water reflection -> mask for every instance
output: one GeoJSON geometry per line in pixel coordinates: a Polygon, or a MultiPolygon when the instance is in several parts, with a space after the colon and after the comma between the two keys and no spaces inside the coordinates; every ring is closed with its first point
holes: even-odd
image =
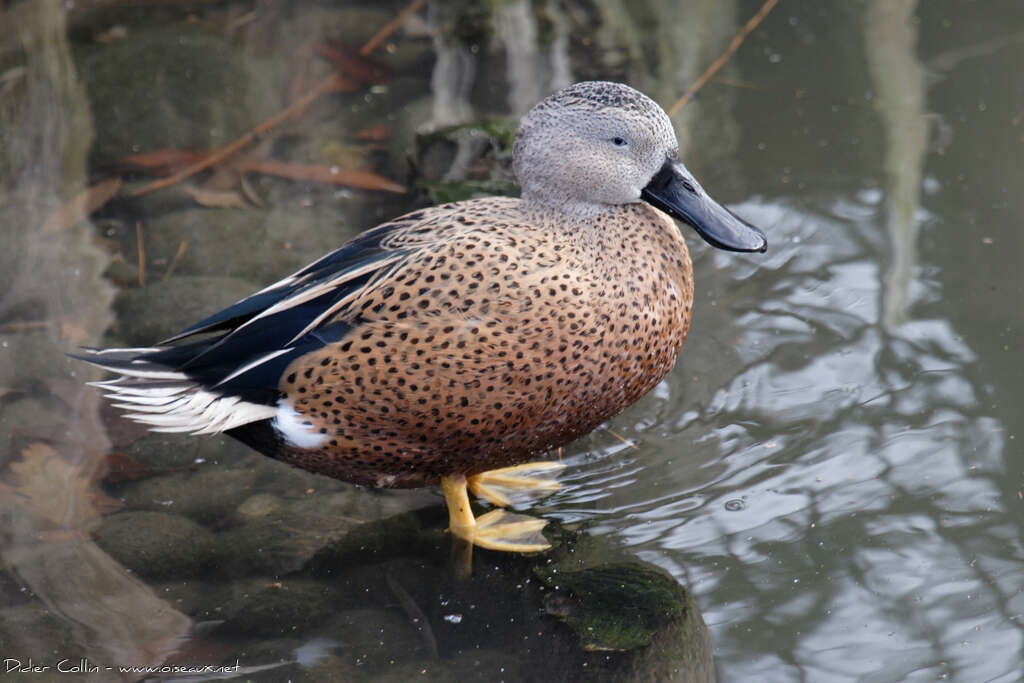
{"type": "MultiPolygon", "coordinates": [[[[901,0],[838,8],[800,0],[781,4],[726,68],[676,120],[690,166],[737,211],[770,231],[771,251],[758,257],[716,254],[695,243],[698,301],[691,339],[673,375],[625,415],[566,451],[565,490],[531,507],[667,570],[695,592],[711,631],[723,680],[979,680],[1015,678],[1024,648],[1021,503],[1019,309],[1021,99],[1017,79],[1024,30],[1011,5],[943,6],[901,0]]],[[[185,41],[231,76],[209,110],[223,127],[248,126],[328,67],[314,60],[294,65],[288,55],[314,53],[305,38],[342,35],[358,45],[400,7],[210,8],[200,11],[95,8],[77,13],[70,46],[60,4],[46,0],[4,9],[0,75],[3,169],[0,334],[3,580],[0,628],[9,647],[38,658],[55,649],[104,661],[158,662],[178,646],[182,660],[287,660],[286,668],[248,671],[252,678],[385,672],[391,652],[405,653],[403,672],[453,673],[436,661],[485,643],[479,676],[558,654],[545,646],[510,658],[499,646],[505,625],[465,637],[470,608],[455,610],[442,580],[448,546],[431,534],[439,501],[430,494],[378,495],[280,469],[223,440],[146,437],[99,411],[98,398],[62,354],[75,344],[99,344],[105,331],[143,344],[303,263],[359,231],[425,200],[248,178],[269,209],[214,210],[172,194],[113,206],[96,220],[51,235],[33,228],[89,181],[86,160],[93,127],[92,159],[106,163],[127,153],[104,111],[145,122],[125,92],[164,97],[157,84],[122,83],[121,100],[102,100],[95,68],[111,26],[167,33],[144,44],[151,55],[185,41]],[[95,529],[134,515],[134,526],[179,519],[205,553],[187,573],[139,580],[114,559],[127,562],[95,529]],[[150,469],[145,479],[95,481],[102,457],[113,449],[150,469]],[[401,528],[345,547],[345,533],[381,519],[401,528]],[[141,233],[153,276],[144,288],[136,286],[141,233]],[[166,283],[156,283],[185,240],[189,246],[166,283]],[[380,545],[388,538],[405,539],[401,552],[380,545]],[[371,606],[348,597],[370,593],[371,606]]],[[[385,83],[319,104],[299,128],[264,145],[300,159],[355,160],[402,182],[415,131],[519,114],[544,93],[576,78],[622,78],[669,105],[724,46],[759,2],[638,3],[510,2],[478,9],[434,3],[379,53],[393,70],[385,83]],[[362,147],[351,135],[383,121],[393,126],[391,140],[362,147]]],[[[479,170],[480,139],[460,140],[451,182],[479,170]]],[[[478,584],[491,600],[517,569],[506,566],[478,584]]],[[[490,614],[519,617],[524,603],[509,600],[490,614]]],[[[219,144],[205,123],[198,144],[219,144]]]]}
{"type": "Polygon", "coordinates": [[[912,20],[917,0],[903,0],[899,2],[873,2],[865,15],[866,58],[875,86],[885,135],[886,217],[891,257],[883,300],[883,325],[891,332],[906,320],[912,300],[911,287],[915,278],[917,240],[921,218],[919,199],[928,132],[928,120],[924,109],[925,91],[925,72],[916,56],[917,30],[912,20]]]}
{"type": "Polygon", "coordinates": [[[109,323],[113,288],[101,277],[109,259],[85,224],[45,228],[48,214],[83,185],[91,125],[83,89],[75,78],[59,2],[17,5],[6,18],[16,30],[3,33],[3,50],[21,55],[24,69],[3,95],[1,118],[6,129],[0,199],[0,219],[6,247],[2,254],[3,296],[0,312],[0,384],[3,388],[4,445],[0,457],[7,468],[0,489],[0,554],[9,578],[2,583],[4,657],[27,663],[30,659],[56,666],[50,658],[55,651],[74,664],[80,657],[119,662],[158,663],[174,650],[192,623],[102,551],[88,538],[106,502],[92,486],[108,444],[99,416],[99,398],[82,383],[89,373],[73,371],[64,355],[69,346],[95,340],[109,323]]]}

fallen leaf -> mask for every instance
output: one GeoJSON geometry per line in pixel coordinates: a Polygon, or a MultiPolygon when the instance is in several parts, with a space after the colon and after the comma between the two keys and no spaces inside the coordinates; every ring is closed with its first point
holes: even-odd
{"type": "Polygon", "coordinates": [[[143,169],[155,175],[170,175],[204,158],[208,153],[172,148],[165,148],[154,151],[126,156],[114,163],[117,168],[143,169]]]}
{"type": "Polygon", "coordinates": [[[377,142],[382,142],[388,140],[391,136],[391,127],[382,124],[380,125],[370,126],[362,129],[355,134],[355,139],[377,142]]]}
{"type": "Polygon", "coordinates": [[[104,459],[105,463],[106,473],[103,477],[103,481],[110,483],[117,483],[142,479],[152,475],[152,471],[127,454],[118,452],[107,453],[104,459]]]}
{"type": "MultiPolygon", "coordinates": [[[[360,89],[360,85],[355,81],[344,77],[339,74],[334,74],[330,83],[324,92],[327,93],[349,93],[360,89]]],[[[298,111],[304,111],[303,107],[298,111]]]]}
{"type": "Polygon", "coordinates": [[[358,51],[346,46],[338,44],[330,45],[322,43],[315,48],[318,54],[333,63],[335,67],[340,73],[350,77],[363,85],[372,85],[382,83],[386,80],[388,73],[387,67],[376,61],[361,55],[358,51]]]}
{"type": "Polygon", "coordinates": [[[243,197],[237,192],[233,190],[213,190],[200,188],[193,185],[182,185],[183,191],[191,197],[199,204],[206,207],[217,208],[246,208],[248,205],[243,197]]]}
{"type": "Polygon", "coordinates": [[[84,343],[92,336],[92,332],[83,325],[82,323],[68,320],[60,321],[59,329],[61,338],[69,341],[76,346],[84,343]]]}
{"type": "Polygon", "coordinates": [[[335,166],[315,165],[269,160],[238,159],[233,166],[245,172],[255,172],[298,180],[305,180],[362,189],[402,193],[407,191],[404,186],[373,172],[362,170],[342,169],[335,166]]]}
{"type": "Polygon", "coordinates": [[[118,24],[111,27],[107,30],[95,35],[94,39],[96,43],[106,44],[126,38],[128,35],[128,30],[126,26],[118,24]]]}
{"type": "Polygon", "coordinates": [[[125,507],[125,503],[118,499],[109,496],[97,489],[90,490],[90,501],[94,510],[101,515],[105,516],[113,514],[119,511],[125,507]]]}
{"type": "Polygon", "coordinates": [[[54,448],[42,442],[35,442],[21,450],[21,459],[10,464],[10,469],[13,475],[10,481],[16,493],[27,498],[29,507],[33,514],[47,519],[61,526],[76,529],[95,514],[87,502],[90,496],[91,482],[79,469],[62,458],[54,448]]]}
{"type": "Polygon", "coordinates": [[[70,228],[85,220],[92,213],[107,203],[117,192],[123,183],[120,177],[114,177],[101,182],[84,190],[49,215],[43,225],[42,230],[48,232],[70,228]]]}
{"type": "MultiPolygon", "coordinates": [[[[337,166],[304,164],[293,162],[247,158],[228,160],[224,165],[237,171],[258,173],[299,180],[305,180],[355,188],[400,193],[407,192],[404,186],[378,174],[366,170],[344,169],[337,166]]],[[[201,151],[187,151],[169,148],[125,157],[118,162],[118,166],[139,168],[161,176],[171,175],[179,170],[207,157],[209,153],[201,151]]],[[[202,189],[193,186],[185,186],[183,190],[201,205],[218,208],[240,208],[246,206],[244,195],[234,191],[225,192],[202,189]]],[[[262,203],[254,201],[258,206],[262,203]]],[[[243,193],[248,193],[243,187],[243,193]]]]}

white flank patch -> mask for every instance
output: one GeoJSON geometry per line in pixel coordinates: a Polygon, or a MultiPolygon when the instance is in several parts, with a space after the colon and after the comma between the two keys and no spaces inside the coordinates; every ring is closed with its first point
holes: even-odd
{"type": "Polygon", "coordinates": [[[300,448],[319,448],[328,440],[328,436],[317,431],[298,413],[294,409],[291,403],[286,399],[280,399],[278,405],[272,425],[288,444],[300,448]]]}

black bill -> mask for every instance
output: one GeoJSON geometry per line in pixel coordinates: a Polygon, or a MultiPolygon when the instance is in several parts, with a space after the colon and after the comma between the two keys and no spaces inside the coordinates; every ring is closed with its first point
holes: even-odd
{"type": "Polygon", "coordinates": [[[764,233],[713,200],[680,161],[668,159],[660,170],[642,191],[641,198],[655,207],[692,226],[705,241],[717,248],[741,252],[764,252],[768,246],[764,233]]]}

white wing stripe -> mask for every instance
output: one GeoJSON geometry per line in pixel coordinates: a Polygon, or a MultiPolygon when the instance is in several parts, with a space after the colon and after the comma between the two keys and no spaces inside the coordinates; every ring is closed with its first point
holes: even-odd
{"type": "Polygon", "coordinates": [[[336,278],[301,291],[276,303],[236,328],[234,332],[243,329],[261,319],[289,309],[293,307],[314,299],[347,282],[363,275],[386,267],[405,255],[401,253],[397,253],[392,256],[366,264],[362,267],[343,272],[336,278]]]}
{"type": "Polygon", "coordinates": [[[290,347],[270,352],[243,366],[233,372],[223,379],[213,386],[219,386],[257,366],[271,360],[276,357],[294,350],[290,347]]]}

